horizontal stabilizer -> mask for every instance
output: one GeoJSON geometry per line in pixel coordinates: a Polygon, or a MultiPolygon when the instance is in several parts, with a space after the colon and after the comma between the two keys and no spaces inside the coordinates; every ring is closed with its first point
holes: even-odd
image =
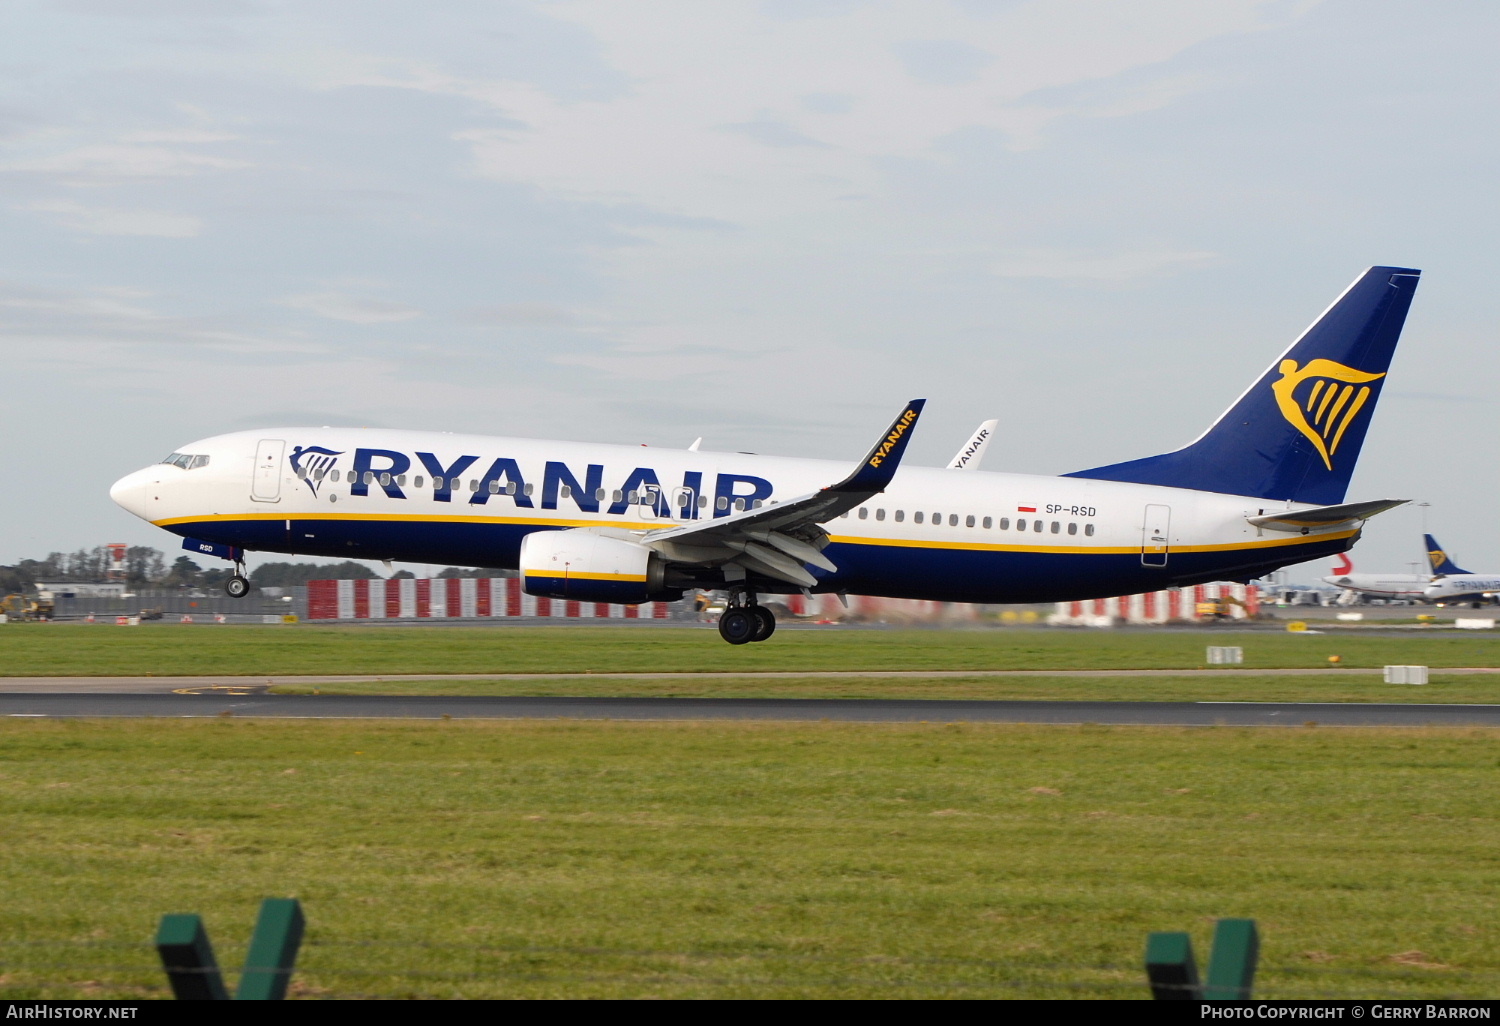
{"type": "Polygon", "coordinates": [[[1387,499],[1285,511],[1257,516],[1247,517],[1248,522],[1259,528],[1292,533],[1307,533],[1314,530],[1327,530],[1341,527],[1365,520],[1378,514],[1406,503],[1411,500],[1391,500],[1387,499]]]}

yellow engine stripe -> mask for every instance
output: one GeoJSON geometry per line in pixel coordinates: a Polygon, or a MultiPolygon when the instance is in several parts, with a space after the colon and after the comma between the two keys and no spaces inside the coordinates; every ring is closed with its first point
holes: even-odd
{"type": "Polygon", "coordinates": [[[644,575],[599,573],[585,573],[569,571],[561,573],[543,571],[539,570],[525,569],[522,574],[527,577],[543,577],[555,579],[611,581],[621,581],[639,583],[644,583],[648,578],[644,575]]]}

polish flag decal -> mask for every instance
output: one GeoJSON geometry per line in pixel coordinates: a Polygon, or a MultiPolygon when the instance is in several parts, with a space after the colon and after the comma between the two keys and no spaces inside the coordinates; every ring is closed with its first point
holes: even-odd
{"type": "Polygon", "coordinates": [[[1037,507],[1033,506],[1018,506],[1017,512],[1029,513],[1033,513],[1037,512],[1037,507]]]}

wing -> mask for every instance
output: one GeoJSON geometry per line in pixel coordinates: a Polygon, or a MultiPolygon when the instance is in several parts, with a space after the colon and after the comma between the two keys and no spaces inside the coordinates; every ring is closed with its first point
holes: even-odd
{"type": "Polygon", "coordinates": [[[829,541],[821,525],[884,491],[897,471],[926,400],[917,399],[909,402],[887,431],[845,479],[808,495],[696,524],[685,525],[651,533],[642,541],[669,563],[738,567],[802,588],[811,588],[818,581],[806,568],[807,563],[833,573],[837,568],[821,551],[829,541]]]}

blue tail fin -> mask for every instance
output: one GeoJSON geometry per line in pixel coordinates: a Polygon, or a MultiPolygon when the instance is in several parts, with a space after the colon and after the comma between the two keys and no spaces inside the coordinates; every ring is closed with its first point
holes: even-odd
{"type": "Polygon", "coordinates": [[[1426,534],[1424,538],[1429,562],[1434,576],[1461,575],[1467,575],[1469,572],[1458,567],[1451,560],[1432,535],[1426,534]]]}
{"type": "Polygon", "coordinates": [[[1356,280],[1204,435],[1183,449],[1153,457],[1077,472],[1065,476],[1195,489],[1292,502],[1330,505],[1342,502],[1421,273],[1417,270],[1394,267],[1372,267],[1356,280]]]}

